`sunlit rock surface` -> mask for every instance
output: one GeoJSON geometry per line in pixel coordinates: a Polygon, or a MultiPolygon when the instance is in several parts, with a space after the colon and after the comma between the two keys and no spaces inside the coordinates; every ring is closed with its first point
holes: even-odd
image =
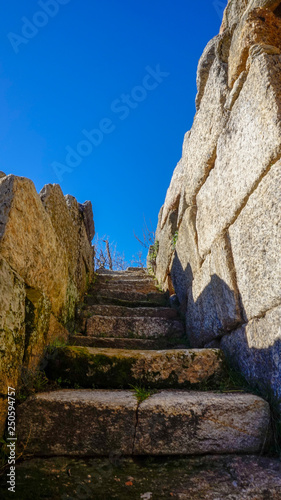
{"type": "Polygon", "coordinates": [[[220,33],[209,42],[198,64],[197,81],[196,113],[191,130],[185,134],[182,155],[174,172],[163,206],[160,211],[156,235],[158,251],[155,274],[164,289],[174,290],[181,304],[181,311],[186,315],[187,333],[193,347],[202,347],[216,340],[218,346],[221,339],[230,361],[241,369],[248,380],[259,388],[266,397],[273,393],[275,402],[280,408],[281,353],[280,349],[281,331],[273,322],[271,333],[268,319],[272,309],[281,305],[281,262],[280,258],[281,230],[280,194],[281,188],[281,3],[274,0],[234,0],[229,2],[225,10],[220,33]],[[261,321],[266,321],[266,329],[271,342],[263,335],[261,321]],[[253,325],[259,325],[252,344],[253,325]]]}

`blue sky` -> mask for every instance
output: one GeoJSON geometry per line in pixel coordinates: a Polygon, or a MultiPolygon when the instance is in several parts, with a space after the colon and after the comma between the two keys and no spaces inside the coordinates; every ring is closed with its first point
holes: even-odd
{"type": "Polygon", "coordinates": [[[180,0],[143,0],[139,2],[127,0],[80,1],[76,0],[9,0],[2,11],[0,22],[2,53],[0,68],[0,89],[1,111],[0,134],[0,170],[33,179],[38,192],[46,183],[60,183],[64,194],[73,194],[80,202],[90,199],[93,205],[96,230],[100,235],[108,234],[128,260],[141,248],[132,233],[142,234],[143,216],[156,227],[158,213],[163,202],[174,169],[180,157],[184,133],[191,127],[195,111],[196,71],[198,60],[207,42],[218,32],[226,0],[192,2],[180,0]]]}

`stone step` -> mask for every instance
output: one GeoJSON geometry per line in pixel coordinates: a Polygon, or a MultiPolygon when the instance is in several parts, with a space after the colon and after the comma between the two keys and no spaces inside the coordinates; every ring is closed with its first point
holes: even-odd
{"type": "Polygon", "coordinates": [[[99,337],[90,337],[83,335],[74,335],[69,338],[69,345],[76,346],[101,348],[124,349],[132,349],[137,350],[142,349],[149,350],[172,349],[185,349],[189,347],[187,340],[184,344],[184,339],[180,338],[169,339],[164,338],[158,339],[126,338],[116,338],[112,337],[107,338],[99,337]]]}
{"type": "Polygon", "coordinates": [[[132,272],[147,273],[147,268],[141,267],[128,267],[126,270],[126,272],[132,272]]]}
{"type": "Polygon", "coordinates": [[[139,281],[135,283],[133,282],[126,282],[117,280],[119,281],[112,281],[103,283],[101,282],[97,283],[95,287],[91,290],[90,288],[90,293],[92,292],[93,294],[97,293],[101,293],[108,290],[124,292],[136,292],[144,294],[153,293],[160,293],[154,282],[149,282],[145,281],[141,282],[139,281]]]}
{"type": "Polygon", "coordinates": [[[268,403],[258,396],[247,394],[225,394],[200,392],[162,391],[147,399],[141,404],[138,410],[138,423],[135,436],[134,451],[136,455],[206,454],[211,453],[252,453],[261,452],[270,433],[270,409],[268,403]]]}
{"type": "MultiPolygon", "coordinates": [[[[13,500],[29,500],[33,498],[40,500],[47,499],[46,490],[50,499],[63,499],[130,500],[281,500],[281,461],[276,458],[251,455],[215,455],[180,457],[123,457],[118,454],[103,458],[54,457],[44,458],[35,458],[17,463],[16,480],[20,486],[13,495],[13,500]]],[[[0,497],[4,500],[7,490],[7,483],[3,479],[2,486],[0,480],[0,497]]]]}
{"type": "Polygon", "coordinates": [[[174,319],[168,320],[164,318],[150,317],[140,317],[136,316],[118,317],[94,315],[86,320],[85,332],[87,336],[104,337],[144,338],[179,337],[184,337],[184,326],[181,321],[174,319]]]}
{"type": "Polygon", "coordinates": [[[90,305],[99,304],[108,304],[132,307],[151,307],[168,306],[168,297],[166,293],[158,292],[143,293],[139,292],[130,291],[114,290],[109,289],[97,291],[93,294],[88,294],[85,298],[85,303],[90,305]]]}
{"type": "Polygon", "coordinates": [[[178,315],[176,310],[168,307],[156,307],[152,308],[148,307],[138,307],[134,308],[110,305],[101,305],[96,305],[88,306],[83,310],[82,315],[84,317],[90,317],[95,315],[113,317],[126,317],[130,316],[139,317],[154,317],[163,318],[167,320],[172,319],[177,319],[178,315]]]}
{"type": "Polygon", "coordinates": [[[131,274],[127,274],[129,275],[119,276],[98,275],[98,279],[96,283],[100,283],[104,284],[113,283],[137,284],[139,283],[146,284],[144,283],[156,285],[157,283],[155,279],[149,276],[144,275],[138,276],[133,275],[131,274]]]}
{"type": "Polygon", "coordinates": [[[18,450],[24,449],[24,455],[43,456],[105,456],[110,454],[129,455],[190,455],[238,453],[258,453],[262,451],[269,436],[270,416],[269,404],[257,396],[248,394],[221,394],[209,392],[171,391],[160,391],[139,404],[132,391],[81,390],[62,390],[35,394],[19,405],[17,419],[18,450]]]}
{"type": "Polygon", "coordinates": [[[223,358],[220,349],[200,349],[144,350],[114,349],[110,348],[96,348],[77,346],[59,347],[49,361],[45,371],[48,378],[54,380],[60,378],[67,381],[68,385],[73,387],[77,384],[84,388],[108,388],[119,389],[137,385],[156,388],[197,388],[202,384],[208,383],[209,387],[216,388],[224,377],[223,358]]]}
{"type": "Polygon", "coordinates": [[[96,270],[96,274],[100,276],[107,276],[118,277],[137,276],[149,276],[147,269],[143,268],[128,268],[127,270],[123,271],[119,271],[103,269],[96,270]]]}

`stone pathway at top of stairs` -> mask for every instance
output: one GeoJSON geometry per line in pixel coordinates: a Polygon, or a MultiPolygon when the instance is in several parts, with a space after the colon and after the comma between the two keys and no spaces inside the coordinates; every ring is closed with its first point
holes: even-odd
{"type": "Polygon", "coordinates": [[[90,289],[86,297],[85,302],[87,305],[104,304],[132,307],[166,307],[168,304],[168,297],[167,293],[161,292],[157,286],[155,280],[142,269],[137,271],[123,272],[106,272],[102,271],[98,274],[97,279],[94,284],[90,289]]]}
{"type": "Polygon", "coordinates": [[[168,308],[167,295],[157,289],[153,279],[142,270],[131,270],[124,273],[100,272],[97,281],[89,292],[82,314],[82,332],[71,339],[74,345],[56,349],[50,356],[47,371],[49,377],[67,379],[71,386],[82,385],[81,389],[65,389],[53,392],[35,394],[18,407],[18,424],[19,446],[25,446],[25,453],[40,456],[60,455],[79,456],[91,456],[115,454],[140,456],[145,455],[182,455],[240,453],[260,453],[266,448],[271,436],[269,404],[258,396],[244,393],[221,393],[214,390],[217,381],[223,381],[224,367],[220,351],[213,349],[192,350],[185,348],[163,350],[163,340],[172,342],[178,347],[179,342],[185,342],[183,325],[175,312],[168,308]],[[141,292],[126,289],[129,277],[133,281],[138,277],[147,282],[141,292]],[[150,396],[144,400],[138,399],[132,390],[123,390],[131,384],[140,385],[139,391],[150,390],[150,396]],[[86,342],[102,341],[111,342],[111,348],[100,348],[87,346],[86,342]],[[136,351],[133,342],[154,342],[155,350],[144,349],[144,344],[136,351]],[[109,288],[102,283],[105,277],[118,281],[117,289],[109,288]],[[116,293],[124,294],[126,304],[116,304],[116,293]],[[201,392],[197,390],[200,383],[206,384],[211,390],[201,392]],[[125,349],[117,349],[116,342],[125,342],[125,349]],[[149,304],[145,309],[149,313],[143,314],[143,303],[149,304]],[[159,303],[166,304],[167,310],[159,307],[159,303]],[[160,392],[153,393],[153,388],[160,388],[160,392]],[[103,303],[98,303],[101,297],[105,297],[103,303]],[[151,293],[154,301],[147,300],[151,293]],[[156,310],[152,314],[152,302],[156,310]]]}

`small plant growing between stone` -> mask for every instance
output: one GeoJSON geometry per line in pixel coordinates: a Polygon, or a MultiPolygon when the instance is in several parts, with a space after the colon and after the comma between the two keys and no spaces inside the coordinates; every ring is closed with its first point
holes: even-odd
{"type": "Polygon", "coordinates": [[[159,242],[157,239],[149,248],[148,256],[147,259],[148,273],[153,275],[155,274],[156,266],[156,261],[159,249],[159,242]]]}
{"type": "Polygon", "coordinates": [[[147,388],[143,387],[139,385],[136,386],[131,385],[129,386],[132,387],[139,404],[157,392],[158,391],[154,389],[154,390],[147,388]]]}
{"type": "Polygon", "coordinates": [[[219,390],[222,392],[251,392],[250,386],[242,375],[228,366],[229,367],[225,367],[226,374],[225,376],[221,381],[219,386],[219,390]]]}
{"type": "Polygon", "coordinates": [[[17,402],[18,404],[23,402],[31,395],[39,392],[43,392],[47,390],[57,390],[62,382],[67,383],[69,381],[59,381],[59,380],[52,382],[48,379],[44,370],[47,365],[49,360],[57,356],[59,349],[67,346],[68,344],[66,340],[59,338],[55,338],[52,343],[45,347],[43,356],[41,362],[39,366],[36,370],[29,369],[25,367],[22,368],[19,386],[17,393],[17,402]]]}
{"type": "MultiPolygon", "coordinates": [[[[54,381],[55,384],[59,386],[59,388],[67,386],[71,387],[71,381],[68,379],[63,379],[61,376],[54,381]]],[[[76,389],[80,388],[79,384],[75,384],[74,388],[76,389]]]]}
{"type": "Polygon", "coordinates": [[[163,292],[163,289],[161,285],[160,285],[156,279],[155,277],[155,287],[156,287],[158,291],[163,292]]]}
{"type": "Polygon", "coordinates": [[[172,239],[172,245],[173,249],[175,249],[178,238],[178,231],[175,231],[175,232],[172,239]]]}
{"type": "Polygon", "coordinates": [[[34,371],[34,370],[23,369],[21,375],[21,380],[20,385],[17,392],[17,401],[20,403],[24,401],[31,395],[38,392],[43,392],[46,388],[49,382],[49,381],[44,372],[38,369],[34,371]]]}
{"type": "Polygon", "coordinates": [[[55,349],[60,348],[66,347],[68,344],[68,343],[65,339],[57,338],[55,340],[46,347],[45,352],[50,353],[54,351],[55,349]]]}

